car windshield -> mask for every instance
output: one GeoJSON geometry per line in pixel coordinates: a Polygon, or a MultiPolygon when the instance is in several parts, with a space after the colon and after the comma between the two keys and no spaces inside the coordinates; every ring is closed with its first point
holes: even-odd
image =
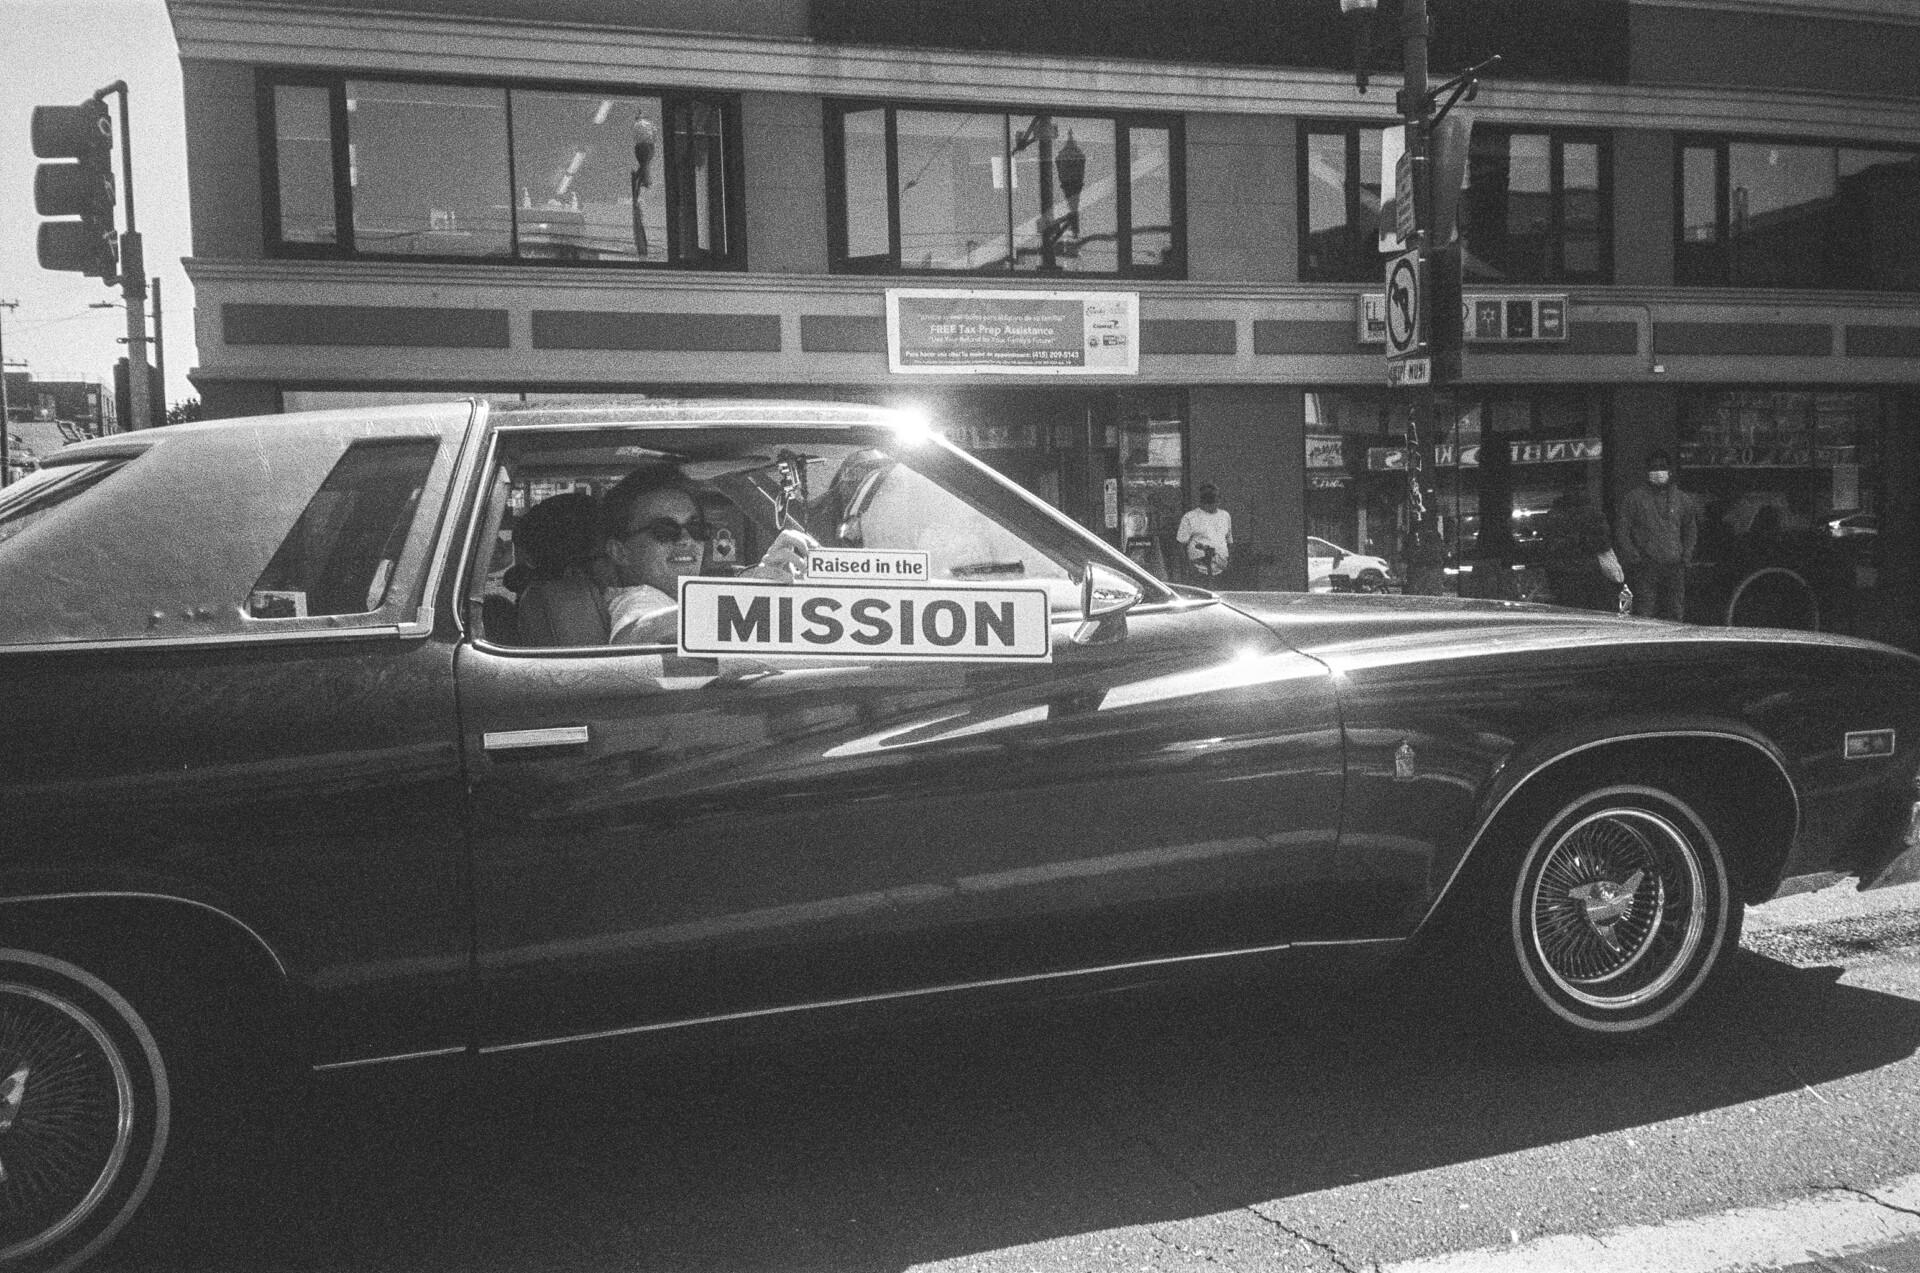
{"type": "Polygon", "coordinates": [[[115,459],[42,468],[29,475],[5,491],[0,498],[0,553],[18,536],[50,517],[63,506],[92,490],[123,465],[123,460],[115,459]]]}

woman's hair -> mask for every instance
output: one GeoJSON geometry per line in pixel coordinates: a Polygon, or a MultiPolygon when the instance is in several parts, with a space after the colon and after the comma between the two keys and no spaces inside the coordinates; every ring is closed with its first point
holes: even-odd
{"type": "Polygon", "coordinates": [[[635,505],[644,495],[663,490],[678,490],[693,498],[698,509],[698,496],[691,483],[679,469],[671,465],[657,465],[637,469],[621,479],[602,496],[599,514],[599,534],[602,541],[623,538],[631,531],[631,521],[635,505]]]}

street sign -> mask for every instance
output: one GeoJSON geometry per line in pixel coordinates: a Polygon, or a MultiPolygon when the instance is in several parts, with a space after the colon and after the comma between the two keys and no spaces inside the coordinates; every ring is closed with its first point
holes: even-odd
{"type": "Polygon", "coordinates": [[[1431,383],[1431,361],[1429,357],[1421,356],[1388,362],[1388,378],[1390,386],[1419,386],[1431,383]]]}
{"type": "MultiPolygon", "coordinates": [[[[1398,232],[1398,219],[1401,203],[1398,194],[1401,185],[1398,179],[1401,158],[1406,154],[1404,124],[1381,129],[1380,171],[1377,175],[1380,183],[1380,205],[1377,225],[1378,249],[1382,255],[1395,254],[1405,250],[1411,243],[1398,232]]],[[[1405,188],[1411,189],[1410,175],[1405,188]]]]}
{"type": "Polygon", "coordinates": [[[1396,161],[1395,195],[1397,236],[1403,244],[1411,244],[1417,225],[1414,173],[1412,152],[1403,149],[1396,161]]]}
{"type": "MultiPolygon", "coordinates": [[[[1470,344],[1503,343],[1534,344],[1564,342],[1569,339],[1568,319],[1569,297],[1564,294],[1492,295],[1470,293],[1461,298],[1465,341],[1470,344]]],[[[1360,293],[1357,313],[1362,317],[1357,331],[1360,344],[1386,342],[1386,294],[1382,293],[1360,293]]]]}
{"type": "Polygon", "coordinates": [[[1390,384],[1425,384],[1430,380],[1427,341],[1428,317],[1424,300],[1424,270],[1421,251],[1417,248],[1392,259],[1387,266],[1385,300],[1387,369],[1390,384]]]}

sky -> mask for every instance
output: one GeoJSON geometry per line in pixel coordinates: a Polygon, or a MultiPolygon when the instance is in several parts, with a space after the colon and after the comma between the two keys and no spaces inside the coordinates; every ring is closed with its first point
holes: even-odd
{"type": "MultiPolygon", "coordinates": [[[[18,301],[18,308],[0,309],[0,334],[8,371],[29,371],[36,380],[99,380],[111,386],[114,362],[124,354],[125,316],[120,308],[93,310],[91,304],[121,300],[120,290],[83,275],[42,270],[36,258],[38,216],[32,199],[37,159],[32,155],[30,125],[33,105],[78,105],[107,84],[123,79],[129,86],[136,208],[149,277],[161,278],[168,402],[175,403],[197,396],[186,375],[198,362],[193,340],[192,290],[180,263],[191,248],[179,56],[163,0],[0,0],[0,188],[0,301],[18,301]]],[[[118,97],[108,99],[115,119],[115,182],[121,179],[118,97]]]]}

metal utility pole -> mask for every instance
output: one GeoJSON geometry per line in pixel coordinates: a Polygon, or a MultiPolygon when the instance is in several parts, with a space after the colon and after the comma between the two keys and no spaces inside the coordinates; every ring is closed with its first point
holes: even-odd
{"type": "Polygon", "coordinates": [[[146,280],[142,242],[137,230],[132,163],[128,88],[124,81],[117,81],[95,93],[96,99],[117,93],[119,98],[125,215],[125,229],[120,236],[120,278],[127,320],[129,420],[135,430],[152,425],[151,386],[146,347],[146,280]]]}
{"type": "Polygon", "coordinates": [[[163,320],[161,278],[155,275],[151,280],[153,314],[154,378],[158,384],[161,397],[157,414],[160,422],[165,423],[167,418],[163,320]]]}
{"type": "MultiPolygon", "coordinates": [[[[4,335],[4,321],[0,319],[0,488],[10,483],[11,470],[10,441],[11,409],[5,378],[4,335]]],[[[0,309],[12,310],[18,307],[17,300],[0,301],[0,309]]]]}

